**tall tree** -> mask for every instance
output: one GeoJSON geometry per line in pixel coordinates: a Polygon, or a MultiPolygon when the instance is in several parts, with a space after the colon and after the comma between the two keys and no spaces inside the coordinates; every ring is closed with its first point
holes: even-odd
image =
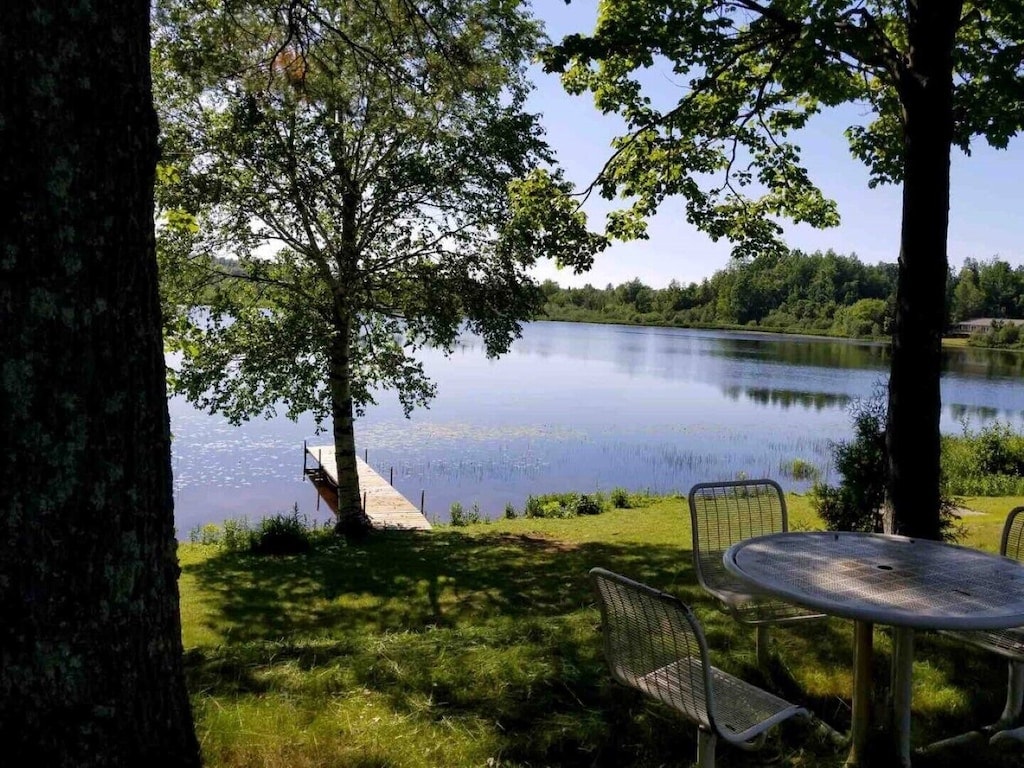
{"type": "Polygon", "coordinates": [[[57,0],[28,0],[0,5],[0,46],[20,70],[0,83],[0,181],[8,201],[0,210],[0,431],[3,441],[0,483],[0,733],[4,765],[75,766],[199,765],[199,757],[183,673],[165,378],[154,244],[153,189],[158,137],[149,76],[149,3],[105,0],[76,5],[57,0]]]}
{"type": "Polygon", "coordinates": [[[540,28],[514,0],[445,0],[415,5],[404,0],[305,0],[300,2],[164,0],[158,4],[154,57],[167,163],[161,200],[167,210],[166,271],[169,286],[184,276],[210,272],[211,257],[227,254],[239,258],[244,275],[178,304],[206,303],[209,315],[182,315],[173,326],[185,360],[175,383],[195,402],[238,421],[284,405],[290,417],[311,410],[319,421],[331,417],[338,465],[340,526],[363,529],[356,470],[354,418],[382,387],[394,388],[407,412],[431,398],[433,390],[413,352],[425,344],[450,349],[464,323],[482,336],[489,355],[503,352],[543,300],[527,269],[545,255],[583,269],[603,240],[588,233],[557,174],[540,169],[552,161],[535,115],[524,112],[526,63],[537,47],[540,28]]]}
{"type": "Polygon", "coordinates": [[[1002,0],[981,4],[959,0],[878,0],[874,2],[779,0],[602,0],[598,25],[592,36],[570,35],[546,54],[547,69],[562,72],[565,86],[573,92],[593,91],[598,108],[619,113],[629,126],[596,182],[604,196],[627,195],[633,204],[609,217],[608,234],[621,237],[643,236],[645,219],[669,196],[684,196],[688,220],[717,238],[730,238],[741,256],[782,251],[780,216],[822,227],[839,222],[834,204],[824,198],[800,163],[800,150],[787,137],[824,108],[852,102],[869,108],[876,118],[868,125],[852,125],[847,131],[852,153],[870,167],[871,183],[903,183],[903,198],[897,293],[887,411],[888,495],[895,531],[933,539],[939,535],[940,348],[945,316],[950,153],[954,143],[966,153],[979,135],[996,147],[1004,147],[1024,121],[1024,17],[1017,2],[1002,0]],[[661,106],[647,95],[638,74],[659,61],[671,66],[681,83],[679,100],[661,106]]]}

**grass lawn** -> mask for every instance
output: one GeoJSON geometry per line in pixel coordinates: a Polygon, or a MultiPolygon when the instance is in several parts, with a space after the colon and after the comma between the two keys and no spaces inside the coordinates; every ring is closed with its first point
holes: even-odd
{"type": "MultiPolygon", "coordinates": [[[[646,507],[566,520],[521,519],[413,534],[381,534],[356,547],[323,539],[308,555],[275,558],[227,553],[213,545],[181,545],[181,606],[189,683],[205,762],[209,766],[401,768],[444,766],[672,766],[690,764],[695,753],[695,731],[668,710],[610,682],[600,653],[599,620],[585,574],[598,564],[678,595],[693,606],[704,624],[715,664],[808,707],[840,731],[849,727],[852,624],[841,619],[772,632],[777,656],[767,673],[755,667],[753,633],[718,611],[697,585],[691,564],[689,521],[685,499],[660,499],[646,507]]],[[[933,634],[921,634],[917,643],[913,716],[916,746],[995,720],[1003,705],[1006,663],[933,634]]],[[[720,747],[718,765],[840,766],[846,753],[817,739],[809,727],[788,724],[761,754],[720,747]]],[[[968,544],[996,552],[1004,515],[1024,499],[968,499],[964,506],[987,513],[966,519],[968,544]]],[[[982,744],[915,761],[915,766],[1020,766],[1024,749],[995,749],[982,744]]],[[[789,496],[792,529],[821,527],[803,497],[789,496]]],[[[886,630],[876,629],[876,676],[886,679],[891,644],[886,630]]]]}

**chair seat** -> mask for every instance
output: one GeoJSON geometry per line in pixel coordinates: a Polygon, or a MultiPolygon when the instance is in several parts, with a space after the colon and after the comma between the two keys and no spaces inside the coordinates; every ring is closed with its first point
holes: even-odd
{"type": "Polygon", "coordinates": [[[742,623],[754,625],[761,624],[783,624],[805,620],[824,618],[824,614],[818,613],[800,606],[780,600],[768,594],[745,589],[737,582],[734,588],[717,585],[713,586],[705,585],[705,589],[724,604],[724,609],[742,623]]]}
{"type": "Polygon", "coordinates": [[[943,631],[942,634],[955,638],[1012,660],[1024,661],[1024,626],[1001,630],[969,631],[943,631]]]}
{"type": "MultiPolygon", "coordinates": [[[[718,730],[727,740],[737,744],[750,741],[780,722],[796,714],[803,713],[803,709],[711,665],[710,671],[715,703],[714,714],[718,730]]],[[[689,657],[668,664],[638,679],[637,684],[640,689],[684,714],[707,710],[703,689],[692,685],[690,681],[703,680],[702,665],[700,658],[689,657]]],[[[702,726],[711,727],[706,721],[702,726]]]]}

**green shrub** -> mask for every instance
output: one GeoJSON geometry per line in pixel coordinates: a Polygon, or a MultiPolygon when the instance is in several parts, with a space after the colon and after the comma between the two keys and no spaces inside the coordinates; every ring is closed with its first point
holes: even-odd
{"type": "Polygon", "coordinates": [[[205,545],[218,545],[222,543],[224,536],[223,528],[213,523],[206,523],[208,524],[198,525],[190,531],[190,539],[191,543],[205,545]]]}
{"type": "Polygon", "coordinates": [[[452,526],[462,527],[471,524],[479,523],[483,521],[483,517],[478,503],[474,503],[470,510],[466,511],[460,502],[453,502],[450,507],[450,521],[452,526]]]}
{"type": "Polygon", "coordinates": [[[540,497],[529,495],[524,506],[524,517],[531,518],[542,517],[541,511],[542,502],[540,497]]]}
{"type": "Polygon", "coordinates": [[[630,496],[627,490],[621,487],[616,487],[611,491],[609,496],[612,507],[618,509],[626,509],[630,508],[630,496]]]}
{"type": "Polygon", "coordinates": [[[886,463],[885,428],[886,402],[883,389],[877,387],[871,398],[856,401],[851,408],[854,436],[850,441],[836,441],[832,446],[833,462],[842,479],[839,487],[831,487],[819,482],[814,483],[811,496],[812,506],[831,530],[865,531],[881,532],[883,528],[883,508],[887,470],[886,463]]]}
{"type": "Polygon", "coordinates": [[[474,502],[473,506],[467,516],[467,522],[474,524],[483,522],[484,518],[482,514],[478,503],[474,502]]]}
{"type": "Polygon", "coordinates": [[[539,517],[556,519],[570,517],[568,513],[568,509],[558,498],[550,498],[540,504],[541,513],[539,517]]]}
{"type": "MultiPolygon", "coordinates": [[[[811,502],[813,508],[831,530],[879,532],[883,531],[885,490],[888,467],[887,451],[885,441],[886,393],[884,387],[878,385],[869,399],[855,401],[851,408],[854,436],[851,440],[834,442],[832,446],[833,462],[842,479],[838,488],[816,481],[812,487],[811,502]]],[[[963,533],[954,514],[956,503],[944,490],[940,497],[939,524],[940,533],[945,540],[955,540],[963,533]]]]}
{"type": "Polygon", "coordinates": [[[459,527],[464,526],[467,524],[466,514],[463,505],[457,501],[451,504],[449,509],[450,515],[450,525],[459,527]]]}
{"type": "Polygon", "coordinates": [[[585,494],[577,494],[574,503],[575,513],[578,515],[596,515],[602,512],[602,506],[596,498],[585,494]]]}
{"type": "Polygon", "coordinates": [[[222,523],[223,537],[220,543],[225,550],[233,552],[249,551],[252,547],[254,532],[247,518],[243,516],[239,518],[229,518],[222,523]]]}
{"type": "Polygon", "coordinates": [[[1020,329],[1015,323],[1006,323],[1001,326],[996,334],[997,343],[1001,346],[1015,346],[1020,339],[1020,329]]]}
{"type": "Polygon", "coordinates": [[[819,474],[818,469],[812,464],[798,458],[781,464],[781,471],[790,477],[797,480],[812,480],[817,478],[819,474]]]}
{"type": "Polygon", "coordinates": [[[592,495],[570,492],[547,494],[536,496],[529,496],[524,509],[524,516],[528,518],[571,518],[581,515],[593,515],[600,514],[604,509],[603,497],[599,494],[592,495]]]}
{"type": "Polygon", "coordinates": [[[506,502],[504,510],[504,518],[511,520],[517,518],[517,511],[515,507],[511,502],[506,502]]]}
{"type": "Polygon", "coordinates": [[[257,529],[252,534],[250,548],[253,553],[265,555],[285,555],[306,553],[312,548],[311,531],[306,516],[299,516],[297,504],[290,514],[281,513],[263,519],[257,529]]]}
{"type": "Polygon", "coordinates": [[[997,422],[973,434],[965,424],[960,436],[944,436],[942,440],[942,464],[947,490],[951,494],[1000,496],[1005,495],[1024,495],[1024,436],[1014,432],[1008,424],[997,422]]]}

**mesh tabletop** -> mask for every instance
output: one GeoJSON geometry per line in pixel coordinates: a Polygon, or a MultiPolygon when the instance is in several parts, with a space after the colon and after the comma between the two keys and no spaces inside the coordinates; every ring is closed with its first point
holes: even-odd
{"type": "Polygon", "coordinates": [[[1024,564],[1011,559],[968,548],[934,542],[887,535],[844,532],[788,532],[743,540],[728,549],[723,557],[726,568],[747,583],[803,605],[834,615],[858,620],[923,629],[993,629],[1024,625],[1024,564]]]}

